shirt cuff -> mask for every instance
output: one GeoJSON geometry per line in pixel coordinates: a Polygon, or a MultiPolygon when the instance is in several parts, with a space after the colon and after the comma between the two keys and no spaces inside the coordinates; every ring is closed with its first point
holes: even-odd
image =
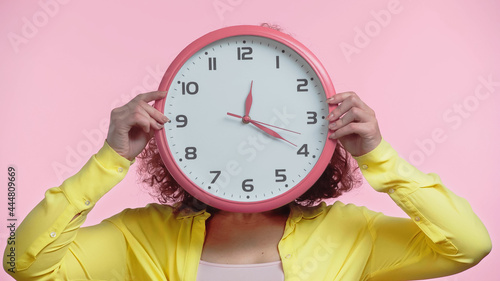
{"type": "Polygon", "coordinates": [[[357,162],[360,169],[367,182],[377,191],[382,192],[392,193],[397,189],[404,189],[406,193],[411,193],[420,187],[435,183],[433,178],[420,171],[399,156],[397,152],[393,149],[389,143],[382,139],[381,143],[373,150],[361,156],[353,157],[357,162]]]}
{"type": "Polygon", "coordinates": [[[105,141],[101,149],[89,159],[89,160],[78,173],[68,179],[61,185],[61,189],[70,203],[77,208],[80,212],[88,210],[92,208],[98,200],[125,177],[131,165],[135,160],[131,161],[120,155],[105,141]]]}
{"type": "Polygon", "coordinates": [[[117,153],[109,144],[106,139],[102,148],[101,148],[95,156],[99,161],[100,162],[104,164],[107,163],[117,163],[121,166],[126,166],[130,167],[134,162],[135,164],[135,158],[131,161],[117,153]]]}

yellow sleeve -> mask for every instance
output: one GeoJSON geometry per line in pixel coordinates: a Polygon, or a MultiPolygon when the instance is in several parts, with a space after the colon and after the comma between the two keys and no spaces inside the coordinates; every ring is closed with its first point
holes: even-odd
{"type": "Polygon", "coordinates": [[[409,218],[398,218],[385,216],[379,213],[366,213],[373,239],[373,247],[366,271],[366,280],[408,280],[432,278],[457,273],[473,266],[489,253],[491,249],[491,242],[488,232],[480,220],[475,214],[466,200],[456,195],[444,186],[436,174],[426,174],[420,171],[398,156],[397,152],[383,139],[379,146],[369,153],[355,158],[367,182],[377,191],[387,193],[400,208],[407,214],[409,218]]]}
{"type": "Polygon", "coordinates": [[[117,153],[105,142],[102,148],[90,158],[80,171],[63,182],[61,186],[48,189],[45,194],[45,198],[31,211],[19,226],[15,234],[15,245],[16,261],[14,273],[7,270],[11,266],[7,265],[6,249],[4,256],[4,269],[17,280],[60,280],[77,279],[84,280],[95,278],[106,280],[114,279],[119,280],[124,278],[115,278],[124,274],[118,268],[125,268],[125,256],[126,246],[122,233],[112,224],[105,221],[92,227],[80,228],[86,218],[88,213],[100,198],[124,178],[132,162],[121,156],[117,153]]]}

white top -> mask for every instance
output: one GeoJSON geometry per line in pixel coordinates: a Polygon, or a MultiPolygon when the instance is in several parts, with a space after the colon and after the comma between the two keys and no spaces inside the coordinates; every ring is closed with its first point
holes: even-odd
{"type": "Polygon", "coordinates": [[[197,281],[256,281],[254,280],[263,281],[284,281],[284,275],[281,261],[277,261],[265,263],[249,264],[224,264],[212,263],[200,260],[197,277],[197,281]]]}

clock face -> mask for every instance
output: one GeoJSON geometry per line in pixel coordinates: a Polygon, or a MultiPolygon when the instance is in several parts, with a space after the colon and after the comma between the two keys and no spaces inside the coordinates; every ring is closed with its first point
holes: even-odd
{"type": "Polygon", "coordinates": [[[328,122],[326,118],[329,112],[324,86],[314,69],[301,55],[283,43],[262,36],[242,35],[223,38],[202,47],[183,61],[177,71],[171,75],[162,110],[171,121],[162,129],[164,154],[168,154],[169,170],[185,189],[200,200],[215,207],[235,211],[255,211],[253,207],[245,208],[259,202],[272,202],[286,194],[295,193],[291,198],[284,198],[274,206],[266,204],[266,209],[277,207],[292,201],[307,189],[290,192],[308,177],[322,155],[327,144],[332,145],[333,141],[328,139],[328,122]],[[245,104],[251,90],[251,108],[245,123],[242,118],[245,114],[245,104]]]}

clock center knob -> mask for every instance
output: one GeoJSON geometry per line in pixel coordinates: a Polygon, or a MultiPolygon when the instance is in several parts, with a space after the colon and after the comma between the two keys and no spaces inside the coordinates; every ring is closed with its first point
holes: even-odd
{"type": "Polygon", "coordinates": [[[251,120],[250,116],[247,115],[243,116],[242,121],[242,122],[246,124],[250,123],[250,119],[251,120]]]}

